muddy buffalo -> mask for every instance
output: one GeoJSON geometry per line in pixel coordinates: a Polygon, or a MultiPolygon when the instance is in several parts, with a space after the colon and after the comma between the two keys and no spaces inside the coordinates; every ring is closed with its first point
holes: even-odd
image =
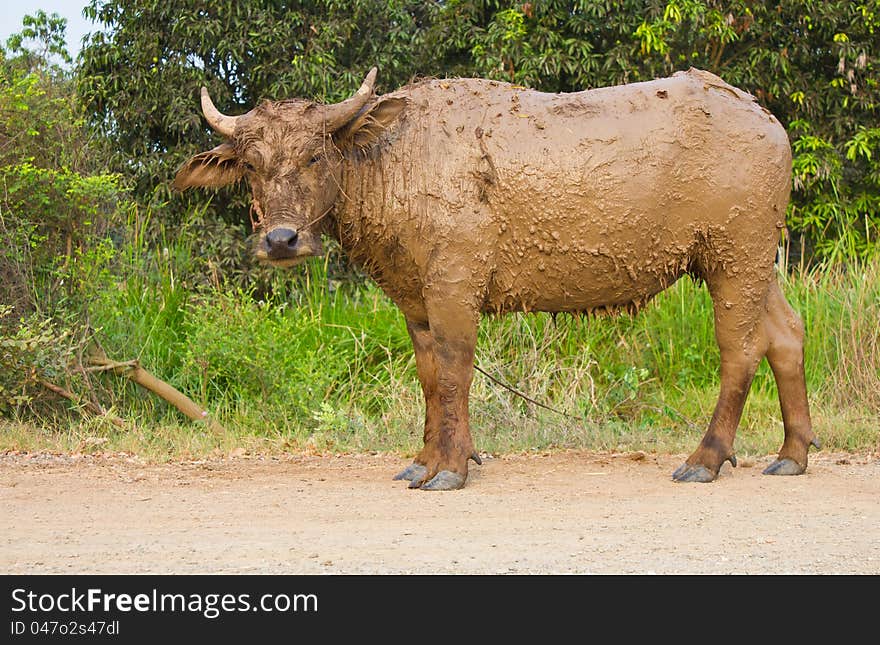
{"type": "Polygon", "coordinates": [[[548,94],[505,83],[478,79],[427,80],[380,96],[374,95],[375,67],[352,98],[331,106],[297,99],[263,103],[240,117],[220,114],[203,87],[200,101],[208,124],[227,141],[186,161],[175,178],[176,188],[217,187],[245,178],[251,187],[260,233],[255,252],[259,259],[286,268],[322,252],[321,235],[331,236],[379,284],[405,315],[425,400],[424,448],[397,477],[422,490],[453,490],[465,485],[469,458],[479,463],[469,428],[468,400],[480,314],[518,311],[581,312],[635,310],[686,273],[705,281],[713,299],[716,337],[721,355],[719,400],[703,440],[672,477],[679,482],[712,482],[725,460],[735,465],[734,438],[751,382],[761,358],[767,357],[776,379],[784,424],[784,442],[765,474],[794,475],[806,470],[810,445],[819,446],[810,421],[803,366],[803,324],[782,295],[773,265],[790,193],[791,146],[782,125],[749,94],[695,68],[664,79],[566,94],[548,94]]]}

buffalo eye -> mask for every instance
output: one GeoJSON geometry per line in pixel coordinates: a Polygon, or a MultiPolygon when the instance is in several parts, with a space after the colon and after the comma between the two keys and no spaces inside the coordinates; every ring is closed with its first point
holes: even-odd
{"type": "Polygon", "coordinates": [[[312,157],[311,157],[306,165],[311,166],[315,164],[320,161],[321,157],[320,155],[316,155],[312,157]]]}
{"type": "Polygon", "coordinates": [[[254,166],[251,163],[247,162],[243,162],[243,166],[246,171],[250,172],[254,172],[255,170],[254,166]]]}

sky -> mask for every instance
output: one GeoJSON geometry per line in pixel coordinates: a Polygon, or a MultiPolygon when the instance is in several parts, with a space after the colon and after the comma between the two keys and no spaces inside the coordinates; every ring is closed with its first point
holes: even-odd
{"type": "Polygon", "coordinates": [[[27,14],[34,15],[40,8],[48,14],[57,13],[68,20],[66,33],[68,49],[72,57],[76,58],[80,48],[82,37],[90,31],[96,31],[97,27],[82,16],[82,9],[88,4],[90,0],[0,0],[0,41],[4,46],[8,37],[12,34],[22,29],[22,17],[27,14]]]}

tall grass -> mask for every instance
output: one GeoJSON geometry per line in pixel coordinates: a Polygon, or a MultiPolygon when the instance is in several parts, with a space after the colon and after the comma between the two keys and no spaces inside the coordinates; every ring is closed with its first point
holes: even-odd
{"type": "MultiPolygon", "coordinates": [[[[171,455],[248,445],[266,451],[311,448],[322,450],[417,450],[421,441],[423,407],[412,351],[401,313],[374,285],[341,284],[331,288],[326,260],[311,260],[304,269],[279,273],[269,299],[233,287],[196,291],[179,279],[195,252],[184,237],[152,250],[134,249],[149,267],[103,287],[91,306],[91,320],[109,353],[118,359],[140,358],[144,365],[210,409],[227,429],[225,436],[212,436],[180,419],[174,410],[123,381],[116,383],[118,412],[133,420],[139,432],[128,436],[114,428],[85,427],[59,434],[64,445],[80,445],[84,434],[105,436],[114,447],[171,455]]],[[[718,386],[718,351],[715,344],[711,301],[705,288],[684,279],[665,291],[638,315],[601,318],[520,314],[484,318],[477,346],[477,364],[498,379],[568,416],[533,406],[476,372],[471,393],[472,428],[478,448],[495,452],[567,447],[690,451],[700,439],[714,407],[718,386]]],[[[784,293],[805,321],[807,382],[815,427],[821,439],[832,449],[859,450],[877,447],[880,424],[880,261],[859,266],[818,268],[779,274],[784,293]]],[[[765,362],[756,376],[736,441],[739,453],[765,454],[777,450],[783,435],[774,380],[765,362]]],[[[6,444],[24,441],[18,434],[3,433],[6,444]]]]}
{"type": "MultiPolygon", "coordinates": [[[[717,399],[719,354],[715,343],[711,300],[705,288],[681,279],[637,316],[580,320],[569,317],[511,316],[491,321],[482,332],[480,353],[483,366],[534,397],[586,421],[579,423],[535,409],[484,381],[475,382],[476,413],[501,450],[546,445],[691,450],[702,435],[717,399]]],[[[778,275],[787,298],[806,323],[805,367],[815,429],[829,448],[862,449],[877,447],[880,434],[880,357],[878,337],[880,314],[880,262],[860,266],[799,269],[778,275]]],[[[740,451],[764,453],[778,449],[783,435],[775,383],[769,366],[763,360],[752,386],[737,441],[740,451]]]]}

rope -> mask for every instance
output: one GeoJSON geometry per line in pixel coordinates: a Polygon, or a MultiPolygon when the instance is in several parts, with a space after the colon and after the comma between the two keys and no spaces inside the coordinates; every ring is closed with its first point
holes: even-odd
{"type": "Polygon", "coordinates": [[[544,409],[574,420],[583,421],[583,418],[566,413],[539,402],[531,398],[525,394],[517,390],[488,373],[477,365],[474,363],[474,368],[485,376],[491,381],[527,401],[544,409]]]}

